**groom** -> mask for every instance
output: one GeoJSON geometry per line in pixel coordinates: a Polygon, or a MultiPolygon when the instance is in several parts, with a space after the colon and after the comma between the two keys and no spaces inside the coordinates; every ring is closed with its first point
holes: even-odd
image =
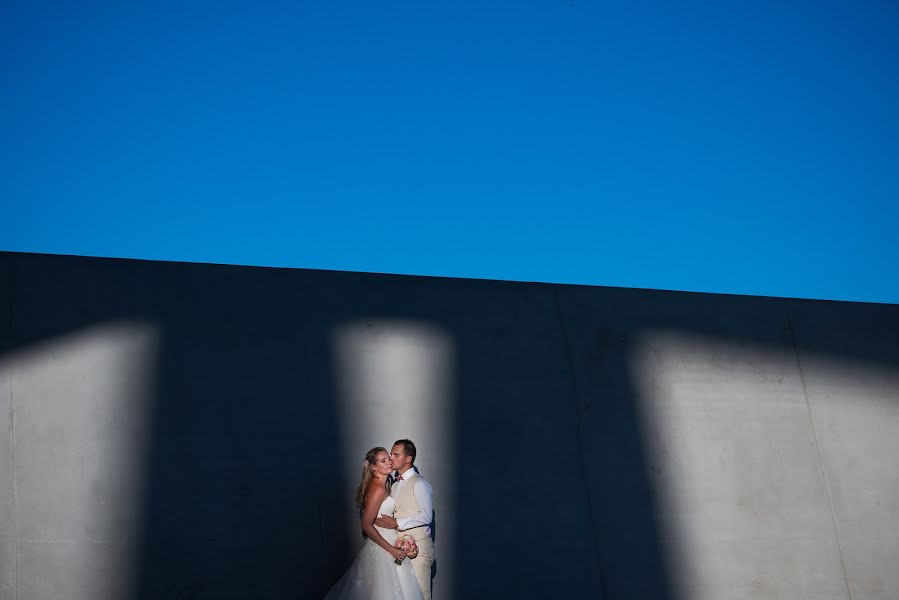
{"type": "Polygon", "coordinates": [[[416,448],[413,442],[407,439],[395,441],[391,451],[391,458],[396,469],[391,495],[396,500],[395,518],[388,515],[381,515],[375,522],[376,526],[398,529],[399,535],[406,534],[411,535],[416,541],[419,551],[416,558],[410,559],[417,579],[426,600],[431,598],[431,572],[434,559],[434,549],[431,534],[431,525],[433,517],[432,492],[430,484],[420,475],[414,467],[416,448]]]}

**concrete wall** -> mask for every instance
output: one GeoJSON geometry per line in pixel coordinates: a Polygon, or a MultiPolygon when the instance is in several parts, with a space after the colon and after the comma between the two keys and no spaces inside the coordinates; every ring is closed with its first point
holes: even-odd
{"type": "Polygon", "coordinates": [[[419,443],[419,468],[435,487],[437,559],[435,598],[522,597],[584,597],[612,599],[888,599],[899,593],[899,306],[802,301],[632,290],[81,258],[0,253],[0,405],[8,416],[0,430],[0,598],[320,598],[348,565],[360,543],[352,499],[364,450],[408,435],[419,443]]]}

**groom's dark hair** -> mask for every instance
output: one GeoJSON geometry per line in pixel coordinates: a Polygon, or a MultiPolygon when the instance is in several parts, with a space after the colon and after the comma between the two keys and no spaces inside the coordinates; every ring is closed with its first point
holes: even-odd
{"type": "Polygon", "coordinates": [[[410,440],[406,439],[397,440],[394,444],[394,446],[398,445],[402,445],[404,448],[404,453],[412,458],[412,463],[413,465],[416,457],[416,449],[415,444],[410,440]]]}

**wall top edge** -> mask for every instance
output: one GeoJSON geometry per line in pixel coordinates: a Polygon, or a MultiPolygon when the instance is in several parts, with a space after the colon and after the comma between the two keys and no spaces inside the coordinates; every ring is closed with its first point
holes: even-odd
{"type": "Polygon", "coordinates": [[[693,298],[703,297],[763,301],[778,303],[792,303],[834,305],[846,306],[853,305],[882,306],[892,308],[899,307],[899,304],[852,300],[836,300],[824,298],[758,295],[688,290],[598,285],[560,282],[449,276],[371,271],[362,271],[300,267],[272,266],[230,263],[182,261],[53,253],[24,252],[0,250],[0,261],[7,259],[39,259],[117,264],[135,264],[163,266],[186,266],[219,268],[238,271],[273,271],[329,274],[378,279],[417,280],[427,280],[510,286],[521,286],[567,290],[589,289],[623,293],[634,293],[658,296],[693,298]]]}

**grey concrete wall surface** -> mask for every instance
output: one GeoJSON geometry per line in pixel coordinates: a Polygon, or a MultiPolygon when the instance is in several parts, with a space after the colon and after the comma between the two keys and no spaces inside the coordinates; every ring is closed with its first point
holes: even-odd
{"type": "Polygon", "coordinates": [[[365,450],[408,436],[419,444],[418,468],[432,483],[435,498],[436,598],[771,599],[899,599],[899,306],[588,287],[0,253],[0,548],[0,599],[240,599],[321,598],[348,566],[362,543],[352,499],[365,450]]]}

